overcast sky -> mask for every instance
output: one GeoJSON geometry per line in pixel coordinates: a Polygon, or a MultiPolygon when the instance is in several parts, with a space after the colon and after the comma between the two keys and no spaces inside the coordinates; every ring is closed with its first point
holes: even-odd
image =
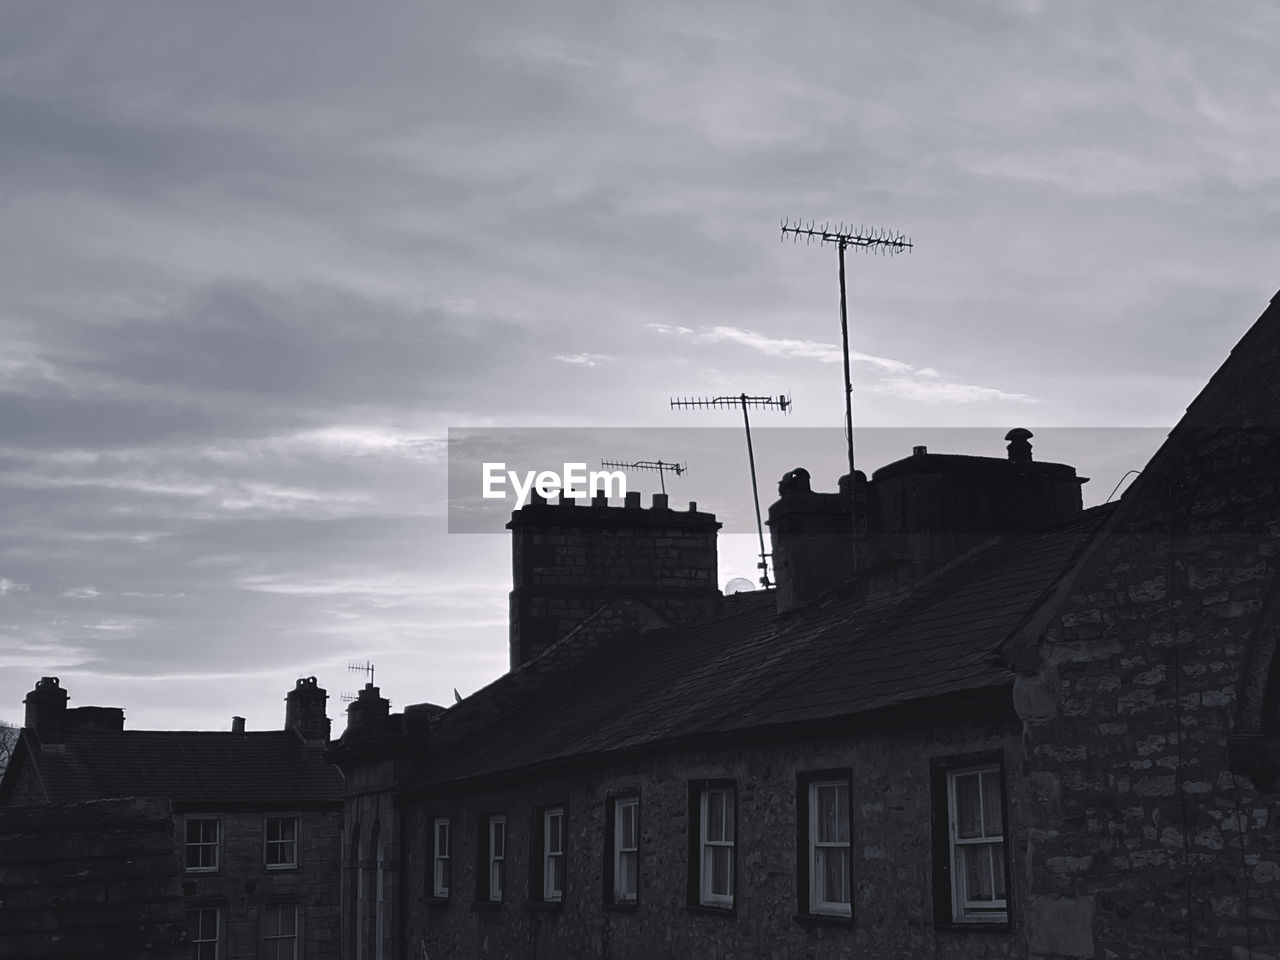
{"type": "MultiPolygon", "coordinates": [[[[668,396],[739,391],[793,395],[795,414],[757,422],[833,439],[798,461],[761,440],[763,499],[786,467],[833,462],[814,485],[834,489],[842,409],[835,251],[778,241],[783,217],[883,226],[912,236],[915,251],[895,258],[849,255],[858,428],[922,428],[859,464],[871,470],[920,442],[946,453],[963,425],[978,451],[1003,456],[1003,431],[1020,424],[1037,432],[1036,457],[1076,462],[1096,503],[1153,452],[1159,430],[1055,448],[1053,428],[1169,427],[1277,289],[1280,15],[1272,4],[1127,2],[541,2],[0,2],[0,24],[0,718],[22,719],[22,698],[40,675],[59,674],[76,704],[123,705],[130,728],[227,728],[234,713],[261,730],[282,724],[284,694],[296,677],[315,674],[333,699],[362,683],[345,665],[369,658],[394,706],[470,693],[505,670],[509,547],[505,537],[446,533],[445,438],[450,427],[642,426],[671,429],[662,449],[590,450],[583,457],[687,459],[700,484],[671,491],[721,515],[750,516],[745,467],[700,461],[679,427],[738,427],[733,414],[673,414],[668,396]]],[[[725,542],[719,579],[754,575],[751,536],[725,542]]]]}

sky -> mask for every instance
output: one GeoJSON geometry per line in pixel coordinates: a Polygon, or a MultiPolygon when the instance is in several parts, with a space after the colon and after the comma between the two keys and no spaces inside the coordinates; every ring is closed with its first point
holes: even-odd
{"type": "MultiPolygon", "coordinates": [[[[790,396],[793,412],[760,411],[754,422],[762,501],[786,468],[809,466],[817,489],[834,489],[844,450],[836,251],[779,238],[784,218],[882,228],[909,235],[914,249],[897,257],[848,254],[855,439],[867,470],[911,451],[1002,453],[1006,429],[1032,428],[1037,458],[1072,462],[1087,476],[1086,503],[1103,502],[1128,469],[1138,469],[1277,289],[1280,236],[1280,10],[1268,4],[1003,0],[855,2],[345,2],[0,0],[0,720],[22,720],[22,698],[40,676],[59,675],[74,705],[124,706],[129,728],[228,729],[233,714],[260,730],[283,725],[283,696],[297,677],[317,675],[340,732],[342,697],[367,679],[347,665],[368,660],[393,708],[470,694],[506,670],[510,546],[504,534],[449,533],[449,430],[613,429],[588,458],[686,460],[689,476],[667,479],[672,498],[734,520],[721,545],[720,581],[756,575],[751,495],[737,414],[670,410],[669,397],[745,393],[790,396]]],[[[647,498],[658,478],[635,476],[647,498]]]]}

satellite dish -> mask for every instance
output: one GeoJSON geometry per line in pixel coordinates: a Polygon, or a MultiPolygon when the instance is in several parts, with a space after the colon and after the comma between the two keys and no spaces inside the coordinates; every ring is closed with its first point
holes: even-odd
{"type": "Polygon", "coordinates": [[[741,577],[737,577],[730,580],[726,585],[724,592],[726,595],[730,595],[745,592],[751,592],[755,590],[755,585],[751,580],[741,577]]]}

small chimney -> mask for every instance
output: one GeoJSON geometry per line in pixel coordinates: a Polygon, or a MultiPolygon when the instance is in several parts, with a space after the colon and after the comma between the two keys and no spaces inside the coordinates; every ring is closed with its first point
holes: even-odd
{"type": "Polygon", "coordinates": [[[347,722],[346,735],[359,735],[375,733],[380,722],[389,716],[389,700],[381,697],[379,688],[370,683],[366,683],[355,700],[350,703],[347,709],[347,722]]]}
{"type": "Polygon", "coordinates": [[[240,716],[233,716],[232,718],[231,733],[241,734],[245,733],[245,718],[240,716]]]}
{"type": "Polygon", "coordinates": [[[66,716],[69,694],[61,687],[57,677],[42,677],[24,700],[26,707],[25,726],[34,731],[43,743],[65,743],[66,716]]]}
{"type": "Polygon", "coordinates": [[[913,456],[921,456],[927,454],[927,446],[923,445],[918,445],[913,447],[913,456]]]}
{"type": "Polygon", "coordinates": [[[286,707],[285,730],[294,730],[305,740],[329,741],[331,725],[326,713],[327,692],[319,686],[315,676],[297,679],[294,690],[289,691],[286,697],[286,707]]]}
{"type": "Polygon", "coordinates": [[[839,493],[821,493],[813,491],[809,472],[802,466],[785,473],[778,485],[779,499],[768,508],[768,520],[776,585],[778,611],[783,612],[807,604],[823,593],[847,581],[854,573],[854,541],[851,523],[851,490],[846,478],[841,478],[839,493]]]}
{"type": "Polygon", "coordinates": [[[1034,433],[1024,428],[1013,428],[1006,434],[1005,440],[1009,441],[1007,448],[1008,459],[1015,462],[1028,463],[1032,462],[1032,449],[1029,441],[1034,433]]]}

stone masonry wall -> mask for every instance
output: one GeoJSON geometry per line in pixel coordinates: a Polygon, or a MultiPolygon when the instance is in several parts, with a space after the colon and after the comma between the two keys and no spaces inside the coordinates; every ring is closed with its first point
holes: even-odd
{"type": "Polygon", "coordinates": [[[158,800],[111,800],[69,804],[16,807],[0,810],[0,956],[33,960],[179,960],[190,956],[181,892],[179,863],[173,849],[169,803],[158,800]]]}
{"type": "MultiPolygon", "coordinates": [[[[981,718],[935,715],[920,722],[883,722],[873,732],[757,742],[706,752],[669,751],[653,758],[618,759],[489,789],[406,798],[403,876],[407,894],[409,956],[504,960],[576,957],[628,960],[675,957],[739,960],[798,958],[1024,957],[1018,914],[1022,889],[1014,891],[1013,931],[935,930],[932,904],[930,759],[1003,748],[1008,776],[1020,765],[1016,718],[1008,708],[981,718]],[[854,922],[797,922],[797,773],[845,767],[852,769],[854,922]],[[690,780],[732,778],[737,790],[736,905],[732,916],[710,914],[686,907],[690,780]],[[626,791],[639,792],[641,826],[638,907],[632,912],[602,906],[607,797],[626,791]],[[530,900],[531,857],[537,858],[535,820],[539,807],[562,804],[567,810],[567,880],[563,903],[552,907],[530,900]],[[475,909],[478,832],[488,813],[507,815],[507,897],[497,910],[475,909]],[[429,902],[430,821],[435,816],[450,816],[453,830],[453,883],[448,903],[429,902]]],[[[1011,847],[1016,878],[1024,840],[1015,832],[1011,847]]]]}
{"type": "Polygon", "coordinates": [[[260,953],[265,907],[270,904],[292,903],[298,906],[299,933],[298,956],[307,960],[338,960],[341,956],[341,919],[340,906],[342,811],[273,810],[240,812],[192,810],[176,813],[173,819],[173,836],[181,856],[185,817],[220,818],[222,837],[220,868],[217,872],[183,872],[183,889],[186,908],[217,907],[222,911],[219,959],[224,960],[256,960],[260,953]],[[264,838],[265,816],[297,816],[299,820],[298,868],[266,868],[264,838]]]}
{"type": "MultiPolygon", "coordinates": [[[[1062,608],[1044,629],[1038,682],[1049,697],[1026,718],[1027,777],[1021,805],[1028,819],[1030,950],[1037,956],[1200,958],[1204,960],[1267,960],[1280,954],[1280,801],[1230,768],[1228,740],[1241,721],[1241,694],[1264,681],[1249,672],[1271,659],[1277,635],[1265,627],[1264,605],[1275,598],[1280,540],[1280,444],[1275,431],[1186,431],[1166,456],[1153,463],[1122,508],[1117,528],[1081,569],[1062,608]]],[[[1260,406],[1276,409],[1274,373],[1257,393],[1260,406]]]]}

